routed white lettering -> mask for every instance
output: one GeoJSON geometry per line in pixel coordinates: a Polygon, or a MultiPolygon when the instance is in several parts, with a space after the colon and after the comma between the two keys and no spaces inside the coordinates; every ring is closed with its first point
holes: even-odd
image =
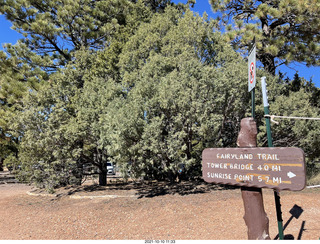
{"type": "Polygon", "coordinates": [[[234,180],[245,181],[253,181],[253,175],[241,175],[235,174],[234,176],[234,180]]]}
{"type": "Polygon", "coordinates": [[[257,155],[259,159],[266,160],[273,160],[278,161],[281,159],[279,159],[277,154],[262,154],[258,153],[257,155]]]}
{"type": "Polygon", "coordinates": [[[236,164],[230,164],[230,169],[234,169],[247,170],[254,170],[253,168],[253,164],[240,164],[234,163],[236,164]]]}
{"type": "Polygon", "coordinates": [[[253,154],[239,154],[241,155],[236,154],[232,154],[228,153],[229,154],[223,154],[217,153],[216,157],[219,159],[228,159],[245,160],[252,160],[253,158],[253,154]]]}
{"type": "Polygon", "coordinates": [[[230,180],[232,179],[231,174],[216,173],[208,172],[207,173],[207,177],[210,178],[226,179],[230,179],[230,180]]]}

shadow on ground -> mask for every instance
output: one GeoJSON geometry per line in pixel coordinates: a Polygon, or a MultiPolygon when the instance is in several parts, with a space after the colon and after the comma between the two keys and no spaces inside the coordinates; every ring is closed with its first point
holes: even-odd
{"type": "MultiPolygon", "coordinates": [[[[304,210],[299,206],[295,204],[294,205],[290,210],[289,213],[291,214],[290,218],[289,218],[283,227],[283,231],[287,228],[291,221],[295,218],[295,219],[299,219],[299,218],[302,214],[304,210]]],[[[301,227],[299,233],[297,237],[297,240],[301,240],[303,232],[306,231],[305,226],[306,221],[302,221],[301,227]]],[[[293,240],[295,239],[293,235],[291,234],[287,234],[284,236],[284,240],[293,240]]],[[[279,238],[279,235],[275,235],[277,236],[273,239],[276,240],[279,238]]]]}
{"type": "Polygon", "coordinates": [[[146,197],[154,197],[162,195],[172,195],[176,194],[180,195],[201,194],[209,192],[214,190],[218,190],[235,189],[235,187],[215,185],[213,184],[208,184],[202,181],[185,181],[187,182],[174,183],[162,182],[158,182],[147,185],[141,185],[141,186],[137,188],[139,198],[146,197]]]}
{"type": "Polygon", "coordinates": [[[209,184],[203,181],[185,181],[178,183],[172,183],[163,181],[159,182],[151,181],[153,182],[146,182],[114,183],[110,183],[106,186],[100,186],[96,184],[79,186],[74,186],[66,187],[62,189],[57,189],[56,194],[58,196],[79,194],[84,195],[88,194],[91,195],[134,195],[138,198],[144,198],[142,197],[150,198],[158,196],[167,195],[172,195],[176,194],[181,195],[200,194],[207,193],[213,191],[220,190],[235,189],[238,187],[209,184]]]}

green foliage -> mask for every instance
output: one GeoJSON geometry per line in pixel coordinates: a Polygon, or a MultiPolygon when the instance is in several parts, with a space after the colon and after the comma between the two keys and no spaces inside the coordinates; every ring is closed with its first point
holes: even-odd
{"type": "MultiPolygon", "coordinates": [[[[273,143],[275,147],[300,147],[305,153],[307,164],[307,176],[310,177],[319,172],[317,165],[320,159],[320,151],[318,150],[320,143],[320,138],[317,136],[320,132],[320,125],[319,121],[311,120],[280,119],[276,119],[280,125],[272,124],[273,143]]],[[[271,88],[273,92],[269,95],[270,101],[270,114],[295,117],[301,117],[320,118],[320,112],[318,107],[313,104],[313,99],[319,88],[315,88],[312,82],[308,82],[296,75],[292,81],[278,84],[273,88],[271,88]]],[[[260,142],[260,146],[267,146],[266,135],[266,128],[264,124],[262,124],[259,129],[258,141],[260,142]]],[[[262,122],[263,107],[258,105],[257,113],[261,115],[261,120],[262,122]]]]}
{"type": "Polygon", "coordinates": [[[57,2],[52,0],[42,1],[18,0],[14,1],[0,0],[0,13],[5,14],[6,18],[13,23],[13,28],[26,37],[21,41],[27,45],[32,52],[36,53],[43,58],[49,57],[53,60],[53,65],[59,66],[72,59],[72,52],[84,48],[100,49],[110,42],[113,36],[120,30],[127,26],[131,28],[139,23],[139,21],[149,15],[148,8],[144,7],[143,1],[139,1],[135,4],[128,0],[116,0],[112,1],[106,0],[101,1],[81,0],[75,0],[73,1],[65,0],[57,2]],[[141,19],[132,18],[131,13],[135,13],[135,17],[139,17],[141,19]]]}
{"type": "Polygon", "coordinates": [[[58,186],[64,185],[72,183],[72,178],[76,177],[81,181],[81,176],[78,167],[80,166],[77,160],[79,156],[79,145],[76,143],[78,134],[70,133],[68,126],[72,119],[72,107],[68,104],[70,106],[65,106],[63,99],[67,99],[66,88],[62,90],[56,90],[57,85],[48,84],[35,94],[30,94],[25,103],[25,109],[20,117],[20,122],[23,129],[24,135],[20,144],[19,159],[21,161],[23,170],[20,173],[20,177],[27,181],[34,182],[40,187],[44,187],[48,189],[52,189],[58,186]]]}
{"type": "MultiPolygon", "coordinates": [[[[117,66],[118,58],[123,44],[139,25],[143,21],[147,21],[153,13],[165,8],[167,1],[130,1],[126,0],[106,1],[30,1],[26,0],[10,1],[2,0],[0,4],[0,13],[4,14],[12,23],[14,29],[23,34],[24,38],[15,45],[5,44],[5,51],[0,53],[1,60],[0,65],[1,83],[0,95],[1,103],[0,111],[1,117],[0,126],[1,160],[11,155],[31,165],[43,164],[49,167],[52,172],[59,172],[60,165],[66,164],[64,171],[67,172],[70,167],[74,170],[85,161],[89,161],[86,153],[74,156],[67,155],[68,150],[81,150],[85,148],[85,152],[93,150],[91,146],[84,145],[81,136],[86,137],[77,130],[85,130],[85,125],[80,123],[77,129],[72,130],[65,125],[77,122],[78,110],[82,109],[75,99],[81,94],[85,82],[77,70],[87,70],[89,58],[80,54],[83,50],[90,49],[95,52],[99,49],[106,48],[107,58],[102,55],[94,57],[100,62],[96,65],[94,78],[87,75],[86,79],[91,80],[103,79],[107,74],[118,80],[117,66]],[[64,74],[63,67],[70,62],[67,73],[72,75],[64,74]],[[58,146],[66,147],[63,152],[56,151],[58,146]],[[55,138],[47,144],[46,137],[55,138]],[[47,155],[41,153],[43,149],[48,149],[47,155]],[[19,148],[21,138],[23,147],[19,148]],[[53,162],[58,162],[58,169],[53,162]],[[44,144],[50,148],[43,148],[44,144]],[[56,159],[60,153],[60,159],[56,159]],[[34,149],[33,143],[36,139],[34,149]],[[103,62],[107,59],[107,64],[103,62]]],[[[27,169],[32,174],[24,176],[33,181],[33,168],[27,169]]],[[[39,182],[46,178],[46,174],[38,174],[39,182]]],[[[50,183],[49,189],[57,184],[50,183]]],[[[48,170],[43,166],[40,172],[48,170]]],[[[88,136],[89,142],[93,137],[88,136]]]]}
{"type": "Polygon", "coordinates": [[[19,167],[19,162],[16,157],[12,154],[8,155],[10,156],[7,156],[3,162],[4,165],[2,165],[11,171],[11,172],[15,172],[19,167]]]}
{"type": "Polygon", "coordinates": [[[111,79],[97,77],[94,72],[95,68],[94,62],[96,54],[88,50],[79,50],[75,55],[75,62],[68,64],[61,72],[54,74],[50,77],[50,82],[36,93],[30,93],[28,97],[25,101],[25,109],[21,115],[20,122],[24,132],[19,151],[19,159],[22,163],[24,171],[21,172],[21,177],[28,181],[36,182],[39,186],[52,189],[58,186],[74,183],[80,184],[82,178],[84,165],[93,165],[100,169],[101,173],[106,175],[106,171],[105,164],[108,158],[106,147],[106,141],[100,141],[100,135],[102,127],[100,123],[100,114],[107,114],[108,102],[120,91],[120,87],[111,79]]]}
{"type": "Polygon", "coordinates": [[[246,52],[249,44],[255,36],[257,43],[257,57],[262,63],[265,69],[274,75],[276,67],[282,64],[288,64],[294,61],[302,62],[308,65],[319,65],[320,48],[319,43],[320,38],[318,34],[320,26],[320,4],[318,0],[303,0],[299,1],[291,0],[267,1],[245,0],[236,1],[232,0],[223,1],[217,0],[210,0],[214,12],[223,12],[220,23],[224,25],[228,24],[230,19],[233,28],[227,30],[226,39],[232,43],[235,49],[239,49],[246,52]]]}
{"type": "MultiPolygon", "coordinates": [[[[209,147],[235,147],[241,119],[251,115],[250,95],[247,91],[247,63],[225,40],[225,35],[214,31],[217,22],[195,14],[186,7],[195,1],[176,5],[167,0],[139,0],[89,1],[85,0],[56,2],[50,1],[1,1],[0,10],[25,37],[15,45],[7,44],[6,52],[0,52],[0,125],[1,161],[20,168],[19,175],[21,180],[32,182],[51,191],[56,187],[69,184],[80,184],[83,176],[83,168],[89,165],[99,168],[101,185],[106,183],[106,161],[113,161],[127,178],[171,179],[201,176],[201,154],[203,149],[209,147]]],[[[267,76],[271,114],[319,117],[319,89],[297,76],[291,81],[272,76],[261,70],[257,70],[257,77],[267,76]]],[[[314,162],[319,160],[319,123],[310,121],[287,121],[272,127],[275,146],[299,146],[307,153],[310,174],[315,173],[314,162]]],[[[259,144],[265,147],[266,141],[261,95],[256,97],[259,144]]],[[[237,28],[247,30],[238,41],[251,40],[251,33],[259,32],[256,25],[237,18],[237,28]]],[[[257,14],[262,16],[265,11],[279,17],[276,9],[269,9],[268,5],[262,3],[257,14]]],[[[268,46],[268,52],[273,55],[281,49],[278,45],[268,46]]],[[[232,27],[226,35],[234,39],[240,33],[232,32],[232,27]]],[[[245,1],[246,7],[254,8],[250,1],[245,1]]],[[[260,87],[256,86],[256,94],[261,94],[260,87]]]]}
{"type": "Polygon", "coordinates": [[[114,104],[115,113],[112,118],[112,128],[114,132],[111,139],[113,148],[112,153],[123,168],[130,168],[130,172],[139,176],[161,179],[168,178],[173,179],[177,176],[179,169],[183,166],[186,171],[199,175],[201,168],[201,152],[206,147],[235,146],[235,137],[229,137],[228,133],[237,134],[238,122],[244,115],[249,102],[249,97],[246,91],[246,64],[223,40],[219,33],[212,33],[213,23],[202,18],[187,10],[185,14],[174,8],[167,8],[164,14],[154,16],[150,23],[143,24],[125,46],[120,58],[120,70],[123,75],[123,85],[126,92],[125,98],[116,100],[114,104]]]}
{"type": "MultiPolygon", "coordinates": [[[[16,119],[17,115],[23,110],[23,99],[27,94],[29,90],[37,90],[42,80],[47,76],[45,72],[42,72],[25,62],[18,56],[23,53],[21,49],[10,46],[7,54],[2,51],[0,53],[0,131],[0,143],[1,147],[0,152],[0,158],[4,159],[10,155],[17,155],[18,151],[19,141],[20,136],[22,135],[16,119]]],[[[32,56],[28,57],[32,59],[32,56]]]]}

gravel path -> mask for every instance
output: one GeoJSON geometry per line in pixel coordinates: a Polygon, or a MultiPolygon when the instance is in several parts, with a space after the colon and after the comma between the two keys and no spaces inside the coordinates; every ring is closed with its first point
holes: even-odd
{"type": "MultiPolygon", "coordinates": [[[[90,196],[113,195],[117,192],[116,188],[86,188],[68,189],[56,196],[38,196],[25,194],[27,191],[36,192],[32,187],[21,184],[0,184],[0,239],[7,240],[23,239],[28,240],[79,240],[97,239],[128,240],[240,240],[247,239],[247,230],[243,218],[244,212],[240,189],[226,190],[217,189],[201,190],[203,186],[198,186],[192,191],[168,191],[162,190],[158,187],[153,189],[157,194],[152,195],[150,189],[126,189],[122,187],[120,195],[130,195],[137,194],[137,197],[96,198],[84,198],[72,199],[69,195],[90,196]]],[[[299,206],[304,210],[299,219],[292,218],[284,232],[288,238],[307,240],[318,240],[320,236],[320,188],[305,189],[301,192],[282,192],[281,197],[284,225],[291,218],[289,211],[295,204],[299,206]]],[[[264,189],[263,192],[265,209],[270,221],[270,233],[272,240],[277,234],[277,225],[273,194],[272,190],[264,189]]]]}

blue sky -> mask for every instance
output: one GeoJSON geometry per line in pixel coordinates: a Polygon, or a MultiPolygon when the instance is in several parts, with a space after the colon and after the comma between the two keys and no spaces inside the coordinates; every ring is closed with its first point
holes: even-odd
{"type": "MultiPolygon", "coordinates": [[[[281,70],[281,72],[285,73],[291,80],[293,76],[298,70],[299,76],[303,77],[307,80],[311,80],[309,79],[312,78],[317,87],[320,87],[320,67],[309,67],[309,68],[304,65],[300,63],[294,63],[288,67],[283,65],[277,70],[281,70]]],[[[23,37],[15,31],[10,29],[11,23],[5,19],[4,15],[0,15],[0,31],[1,29],[0,37],[0,41],[1,45],[0,50],[2,50],[2,44],[7,43],[11,43],[15,44],[19,38],[23,37]]],[[[194,7],[193,11],[198,12],[201,16],[205,11],[211,18],[214,14],[208,0],[198,0],[194,7]]],[[[186,3],[188,0],[172,0],[176,3],[181,2],[186,3]]]]}
{"type": "Polygon", "coordinates": [[[0,50],[4,50],[3,49],[2,45],[5,43],[11,43],[15,44],[16,43],[18,39],[22,37],[23,36],[10,28],[12,26],[11,22],[7,21],[4,16],[5,15],[0,15],[0,31],[1,29],[0,37],[0,41],[1,45],[0,50]]]}

